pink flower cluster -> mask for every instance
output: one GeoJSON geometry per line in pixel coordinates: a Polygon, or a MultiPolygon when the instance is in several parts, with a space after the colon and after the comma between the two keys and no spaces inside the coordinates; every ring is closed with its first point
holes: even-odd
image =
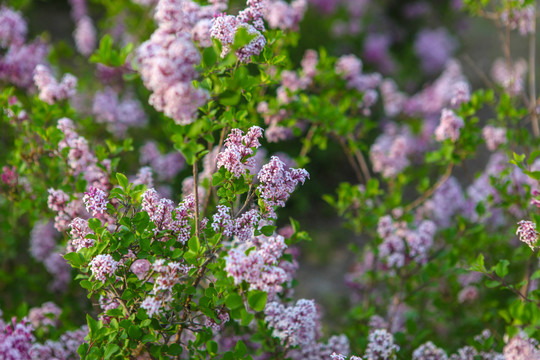
{"type": "Polygon", "coordinates": [[[237,178],[238,178],[245,174],[254,168],[255,165],[253,155],[255,150],[261,146],[259,140],[262,136],[262,129],[257,126],[252,126],[245,135],[243,131],[236,128],[231,130],[225,142],[225,149],[218,154],[216,159],[218,168],[223,167],[230,172],[237,178]]]}
{"type": "Polygon", "coordinates": [[[307,8],[307,0],[294,0],[289,4],[282,0],[267,0],[268,3],[264,5],[263,10],[264,17],[267,21],[270,28],[274,29],[278,28],[282,30],[297,30],[299,22],[301,21],[307,8]]]}
{"type": "MultiPolygon", "coordinates": [[[[193,218],[196,206],[193,194],[187,197],[175,208],[173,201],[165,198],[160,198],[155,189],[149,189],[142,195],[142,209],[147,212],[151,220],[155,226],[154,233],[157,234],[162,230],[169,231],[175,236],[179,242],[184,243],[190,238],[191,232],[191,227],[189,220],[193,218]]],[[[168,236],[162,236],[157,240],[164,241],[168,240],[168,236]]]]}
{"type": "MultiPolygon", "coordinates": [[[[296,98],[296,96],[290,96],[289,93],[294,93],[299,90],[303,90],[309,87],[313,83],[313,79],[317,72],[318,56],[317,51],[307,49],[301,62],[302,70],[298,75],[296,71],[283,70],[281,73],[281,85],[277,90],[277,98],[280,103],[287,104],[296,98]]],[[[267,131],[276,132],[275,128],[281,117],[287,113],[282,109],[283,112],[279,112],[269,123],[266,118],[265,121],[271,125],[267,131]]],[[[267,113],[267,103],[260,103],[257,109],[259,113],[267,113]]]]}
{"type": "Polygon", "coordinates": [[[73,35],[77,49],[81,54],[88,57],[93,51],[96,45],[97,34],[91,18],[88,15],[86,0],[69,0],[71,8],[71,16],[76,25],[73,35]]]}
{"type": "Polygon", "coordinates": [[[512,65],[507,63],[507,61],[501,58],[496,60],[493,65],[491,72],[494,81],[501,86],[512,96],[516,96],[524,90],[524,78],[527,71],[527,64],[524,59],[520,59],[512,65]]]}
{"type": "Polygon", "coordinates": [[[148,260],[144,259],[137,259],[131,264],[130,269],[137,277],[139,280],[143,280],[146,276],[150,270],[151,266],[151,264],[148,260]]]}
{"type": "Polygon", "coordinates": [[[250,242],[244,242],[237,247],[230,249],[225,259],[226,263],[225,269],[229,275],[233,278],[236,285],[240,284],[244,281],[250,285],[250,289],[262,290],[266,292],[271,296],[283,290],[282,284],[289,280],[289,276],[285,270],[278,266],[279,260],[287,246],[284,241],[283,237],[278,235],[267,237],[261,235],[255,238],[250,242]],[[255,249],[246,254],[246,251],[255,245],[255,249]]]}
{"type": "Polygon", "coordinates": [[[147,118],[139,101],[129,95],[119,100],[118,93],[108,86],[104,91],[97,92],[94,96],[92,111],[98,122],[102,122],[107,124],[110,131],[121,137],[125,136],[129,127],[141,127],[147,124],[147,118]]]}
{"type": "Polygon", "coordinates": [[[383,360],[396,360],[396,354],[399,350],[399,346],[394,344],[394,339],[392,334],[383,329],[379,329],[371,332],[368,336],[368,344],[366,349],[365,356],[368,360],[383,360]]]}
{"type": "Polygon", "coordinates": [[[519,235],[519,239],[526,244],[533,250],[536,246],[536,244],[540,235],[536,229],[536,224],[531,221],[520,220],[522,221],[518,222],[519,225],[516,232],[516,235],[519,235]]]}
{"type": "Polygon", "coordinates": [[[33,73],[36,66],[44,62],[48,52],[48,48],[46,44],[39,40],[25,44],[27,30],[27,26],[20,13],[3,5],[0,8],[0,48],[6,48],[8,51],[2,51],[0,57],[0,81],[5,81],[22,88],[30,88],[33,84],[33,73]]]}
{"type": "Polygon", "coordinates": [[[435,130],[435,136],[438,141],[443,141],[450,138],[452,142],[456,142],[459,138],[460,134],[460,128],[464,127],[464,123],[463,119],[455,114],[452,110],[448,109],[443,109],[441,115],[440,122],[439,126],[435,130]]]}
{"type": "Polygon", "coordinates": [[[439,227],[448,227],[451,225],[453,216],[460,213],[462,210],[466,209],[466,202],[463,191],[459,183],[455,177],[449,177],[443,184],[438,187],[431,198],[424,203],[425,204],[417,209],[417,218],[421,218],[422,215],[434,221],[439,227]],[[452,199],[452,201],[448,201],[448,199],[452,199]]]}
{"type": "Polygon", "coordinates": [[[83,199],[84,205],[85,203],[86,210],[94,216],[97,214],[101,214],[105,212],[107,208],[107,205],[109,202],[107,193],[100,189],[90,186],[84,196],[83,199]]]}
{"type": "Polygon", "coordinates": [[[90,263],[90,269],[96,280],[100,280],[104,284],[108,276],[113,276],[118,267],[118,262],[113,259],[111,255],[107,254],[100,254],[95,256],[90,263]]]}
{"type": "Polygon", "coordinates": [[[373,171],[381,173],[383,177],[390,178],[394,177],[405,169],[409,164],[408,156],[414,152],[414,139],[406,128],[399,129],[396,124],[389,124],[384,129],[383,134],[376,139],[370,150],[370,158],[373,165],[373,171]]]}
{"type": "Polygon", "coordinates": [[[86,238],[87,235],[92,234],[92,232],[89,227],[88,221],[77,217],[69,225],[71,229],[70,233],[71,237],[71,245],[74,249],[74,251],[78,251],[84,248],[89,248],[93,246],[96,240],[92,239],[86,238]]]}
{"type": "Polygon", "coordinates": [[[199,6],[190,1],[174,0],[160,0],[155,15],[159,28],[152,34],[151,38],[140,46],[137,51],[137,56],[140,66],[139,71],[145,86],[152,91],[149,102],[156,110],[164,112],[166,116],[171,117],[177,124],[184,125],[195,121],[197,109],[205,103],[209,94],[203,89],[194,87],[192,81],[198,76],[195,66],[200,62],[200,55],[192,40],[192,36],[185,30],[185,23],[189,24],[189,18],[190,12],[184,12],[184,6],[189,9],[188,5],[199,6]]]}
{"type": "Polygon", "coordinates": [[[448,358],[446,353],[443,349],[439,348],[434,344],[430,341],[429,341],[415,349],[412,355],[412,360],[447,360],[448,358]]]}
{"type": "Polygon", "coordinates": [[[540,360],[540,349],[538,345],[538,341],[534,339],[527,338],[525,334],[519,334],[521,335],[514,336],[506,345],[503,350],[504,359],[507,360],[540,360]]]}
{"type": "Polygon", "coordinates": [[[520,0],[518,3],[510,8],[507,8],[511,6],[506,4],[506,8],[502,11],[501,16],[501,20],[503,24],[512,30],[518,29],[519,33],[523,36],[530,34],[535,32],[535,18],[536,14],[534,5],[523,6],[524,1],[520,0]]]}
{"type": "Polygon", "coordinates": [[[507,140],[506,133],[506,128],[500,127],[495,127],[490,125],[486,125],[482,130],[482,134],[484,139],[486,143],[487,148],[491,151],[495,151],[500,145],[506,144],[507,140]]]}
{"type": "Polygon", "coordinates": [[[58,121],[58,129],[60,129],[64,135],[64,139],[60,141],[59,146],[60,151],[66,147],[70,149],[68,155],[68,164],[74,172],[76,176],[92,165],[96,164],[97,160],[95,156],[89,147],[88,142],[84,137],[77,135],[79,134],[75,131],[75,127],[71,119],[63,118],[58,121]]]}
{"type": "Polygon", "coordinates": [[[5,184],[10,187],[12,187],[16,185],[18,181],[18,175],[16,171],[16,167],[14,165],[13,167],[3,166],[2,168],[2,172],[0,175],[0,180],[5,184]]]}
{"type": "Polygon", "coordinates": [[[262,34],[265,30],[264,24],[262,19],[263,15],[263,9],[265,5],[264,0],[247,0],[248,7],[241,11],[237,16],[222,14],[217,15],[212,21],[212,26],[210,31],[211,37],[220,41],[222,46],[221,57],[225,57],[231,50],[231,47],[234,43],[236,33],[241,28],[245,29],[248,34],[254,37],[250,42],[234,52],[240,61],[246,63],[250,61],[251,56],[260,54],[266,43],[266,39],[262,34]]]}
{"type": "Polygon", "coordinates": [[[278,338],[285,347],[303,346],[315,343],[318,336],[319,328],[318,316],[314,300],[300,299],[292,306],[286,306],[275,301],[267,304],[264,311],[265,315],[265,321],[269,327],[273,329],[272,336],[278,338]]]}
{"type": "Polygon", "coordinates": [[[379,219],[377,231],[379,236],[384,241],[378,246],[379,255],[385,262],[389,268],[400,268],[410,261],[414,261],[420,264],[425,264],[427,261],[427,255],[433,243],[433,238],[437,229],[434,223],[428,220],[422,221],[418,226],[416,230],[412,229],[404,222],[394,222],[390,216],[387,215],[379,219]]]}
{"type": "Polygon", "coordinates": [[[305,180],[309,178],[309,173],[304,169],[296,169],[290,168],[287,170],[284,163],[276,156],[272,156],[269,163],[265,164],[259,172],[258,177],[260,184],[258,187],[258,197],[264,201],[268,218],[276,218],[274,207],[279,206],[284,207],[286,202],[297,185],[300,183],[304,184],[305,180]]]}
{"type": "Polygon", "coordinates": [[[176,262],[170,262],[165,265],[165,260],[161,259],[156,260],[152,266],[154,272],[158,274],[154,281],[154,286],[152,292],[153,296],[147,296],[141,305],[141,308],[146,309],[148,316],[152,317],[157,314],[159,316],[163,309],[168,310],[169,308],[169,304],[173,298],[172,293],[174,285],[175,285],[181,282],[183,276],[187,275],[190,267],[176,262]]]}
{"type": "Polygon", "coordinates": [[[58,101],[70,98],[76,93],[77,79],[76,77],[68,73],[64,75],[60,83],[57,82],[50,70],[47,66],[41,64],[36,66],[34,73],[34,82],[39,91],[39,98],[47,103],[52,104],[58,101]]]}
{"type": "Polygon", "coordinates": [[[70,360],[78,357],[77,350],[80,345],[85,342],[84,338],[86,337],[89,331],[87,325],[85,325],[80,328],[72,331],[68,331],[61,335],[59,339],[55,341],[51,340],[47,340],[44,344],[37,343],[33,343],[29,353],[31,359],[45,359],[70,360]]]}

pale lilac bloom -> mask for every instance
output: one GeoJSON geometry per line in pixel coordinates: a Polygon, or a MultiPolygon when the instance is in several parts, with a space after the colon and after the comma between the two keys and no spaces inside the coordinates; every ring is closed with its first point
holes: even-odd
{"type": "Polygon", "coordinates": [[[131,271],[136,275],[139,280],[143,280],[147,275],[150,269],[151,265],[149,261],[145,259],[136,259],[132,264],[130,268],[131,271]]]}
{"type": "Polygon", "coordinates": [[[513,337],[505,346],[503,350],[504,358],[506,360],[540,360],[540,350],[538,347],[538,342],[533,339],[528,339],[525,334],[520,334],[513,337]]]}
{"type": "Polygon", "coordinates": [[[527,36],[529,34],[534,33],[535,29],[535,6],[531,5],[523,6],[522,8],[523,1],[520,1],[521,4],[516,4],[510,9],[507,7],[511,5],[509,5],[502,11],[501,16],[501,20],[503,24],[512,30],[518,29],[520,34],[523,36],[527,36]]]}
{"type": "Polygon", "coordinates": [[[39,98],[49,104],[53,104],[57,101],[64,100],[72,97],[76,94],[77,78],[68,73],[64,75],[60,83],[55,79],[50,69],[44,65],[40,64],[36,66],[34,73],[34,82],[39,91],[39,98]]]}
{"type": "Polygon", "coordinates": [[[486,125],[482,130],[482,135],[486,143],[487,148],[491,151],[495,151],[500,145],[506,144],[507,140],[506,133],[506,128],[502,127],[495,127],[490,125],[486,125]]]}
{"type": "Polygon", "coordinates": [[[0,320],[0,358],[7,360],[31,360],[28,354],[33,342],[35,339],[32,333],[33,329],[27,318],[23,318],[19,323],[14,317],[11,322],[6,323],[0,320]]]}
{"type": "Polygon", "coordinates": [[[62,311],[55,303],[51,302],[44,302],[41,307],[37,307],[30,309],[28,317],[31,323],[34,328],[49,326],[57,326],[59,323],[59,316],[61,315],[62,311]]]}
{"type": "Polygon", "coordinates": [[[443,349],[439,348],[434,344],[430,340],[422,345],[415,349],[412,355],[412,360],[447,360],[448,358],[447,354],[443,349]]]}
{"type": "Polygon", "coordinates": [[[459,138],[460,134],[460,129],[465,126],[463,119],[455,114],[452,110],[448,109],[443,109],[441,114],[440,125],[436,128],[435,133],[436,140],[441,142],[447,139],[451,139],[452,142],[456,142],[459,138]]]}
{"type": "Polygon", "coordinates": [[[527,64],[524,59],[520,59],[509,66],[505,59],[496,59],[493,65],[491,72],[491,74],[495,82],[500,85],[512,96],[516,96],[524,90],[524,78],[527,71],[527,64]]]}
{"type": "Polygon", "coordinates": [[[90,269],[96,280],[100,281],[103,283],[105,283],[107,276],[113,276],[118,267],[118,262],[113,259],[111,255],[107,254],[101,254],[94,257],[90,263],[90,269]]]}
{"type": "Polygon", "coordinates": [[[90,186],[88,192],[85,192],[83,199],[85,205],[88,212],[94,216],[99,213],[101,214],[105,212],[107,205],[109,202],[107,193],[102,190],[90,186]]]}
{"type": "Polygon", "coordinates": [[[284,346],[289,347],[300,345],[301,347],[315,342],[317,337],[318,329],[318,317],[314,300],[300,299],[292,306],[285,306],[277,302],[269,302],[266,306],[265,311],[265,321],[272,330],[272,336],[279,339],[284,346]]]}
{"type": "Polygon", "coordinates": [[[31,232],[30,237],[30,253],[35,260],[39,261],[43,261],[53,252],[56,247],[56,241],[55,239],[59,233],[55,230],[53,222],[49,221],[50,222],[40,222],[35,224],[31,232]]]}
{"type": "Polygon", "coordinates": [[[371,332],[368,336],[368,343],[365,355],[368,360],[380,360],[392,360],[396,359],[396,354],[399,350],[399,346],[394,344],[394,339],[392,334],[383,329],[379,329],[371,332]]]}
{"type": "Polygon", "coordinates": [[[92,239],[86,238],[86,236],[92,233],[88,225],[88,221],[77,217],[69,225],[71,229],[70,233],[71,237],[71,244],[77,252],[83,248],[89,248],[93,246],[96,240],[92,239]]]}
{"type": "Polygon", "coordinates": [[[265,20],[267,20],[270,28],[274,29],[278,28],[282,30],[297,30],[299,22],[301,21],[307,8],[307,0],[293,0],[290,5],[286,2],[281,0],[272,0],[267,3],[263,10],[265,20]]]}
{"type": "Polygon", "coordinates": [[[97,39],[96,41],[97,34],[91,18],[87,16],[83,16],[79,21],[78,19],[75,30],[73,34],[75,41],[77,49],[81,54],[87,57],[91,55],[95,48],[97,39]]]}
{"type": "Polygon", "coordinates": [[[7,52],[0,59],[0,80],[8,82],[19,87],[30,88],[33,84],[33,73],[36,66],[44,62],[48,53],[48,45],[39,40],[34,41],[34,42],[26,44],[10,46],[7,52]]]}
{"type": "Polygon", "coordinates": [[[539,234],[536,228],[536,224],[531,221],[520,220],[522,221],[518,222],[519,225],[516,232],[516,235],[519,235],[519,240],[527,244],[533,251],[535,247],[538,240],[539,234]]]}

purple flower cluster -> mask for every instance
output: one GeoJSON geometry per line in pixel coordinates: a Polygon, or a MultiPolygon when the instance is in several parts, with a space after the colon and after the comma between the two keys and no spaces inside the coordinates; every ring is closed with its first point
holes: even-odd
{"type": "Polygon", "coordinates": [[[524,334],[519,334],[521,335],[514,336],[506,345],[503,350],[504,360],[540,360],[540,349],[536,340],[527,338],[524,334]]]}
{"type": "Polygon", "coordinates": [[[89,331],[87,326],[85,325],[80,328],[72,331],[68,331],[61,335],[59,339],[55,341],[51,340],[47,340],[44,344],[34,343],[29,352],[31,359],[45,359],[70,360],[78,357],[77,349],[81,344],[85,342],[84,338],[86,337],[89,331]]]}
{"type": "Polygon", "coordinates": [[[269,302],[264,310],[265,316],[265,321],[269,327],[273,329],[272,336],[278,338],[285,347],[304,346],[315,342],[319,331],[319,327],[318,316],[314,300],[299,299],[293,306],[286,306],[277,302],[269,302]]]}
{"type": "Polygon", "coordinates": [[[31,323],[34,328],[52,326],[57,326],[59,322],[59,316],[61,315],[62,311],[55,303],[51,302],[47,302],[42,304],[42,306],[30,309],[28,317],[31,323]]]}
{"type": "MultiPolygon", "coordinates": [[[[299,90],[303,90],[307,88],[313,83],[313,79],[317,72],[318,56],[317,51],[307,49],[301,62],[302,69],[299,75],[296,71],[283,70],[281,73],[281,85],[277,90],[277,98],[280,103],[287,104],[296,99],[296,95],[290,97],[289,93],[294,93],[299,90]]],[[[277,124],[286,117],[286,112],[283,108],[275,115],[269,118],[268,117],[268,105],[265,101],[258,104],[257,111],[265,116],[265,123],[270,124],[270,126],[267,130],[266,138],[269,138],[268,132],[277,132],[277,124]]],[[[282,127],[278,127],[283,132],[289,129],[282,127]]],[[[289,138],[286,136],[282,136],[282,140],[289,138]]],[[[279,136],[269,136],[274,138],[281,136],[279,136]]]]}
{"type": "Polygon", "coordinates": [[[90,269],[96,280],[100,281],[103,283],[105,283],[107,276],[113,276],[118,267],[118,262],[113,259],[111,255],[107,254],[100,254],[95,256],[90,263],[90,269]]]}
{"type": "Polygon", "coordinates": [[[268,218],[276,218],[274,207],[279,206],[284,207],[286,202],[297,185],[300,183],[304,184],[305,180],[309,178],[309,173],[304,169],[296,169],[290,168],[287,170],[284,163],[276,156],[272,156],[269,162],[262,167],[258,174],[260,185],[258,186],[259,198],[264,201],[268,218]]]}
{"type": "Polygon", "coordinates": [[[390,34],[380,33],[371,33],[366,36],[363,49],[363,57],[365,61],[375,65],[382,73],[390,73],[394,71],[395,67],[395,63],[390,54],[390,47],[392,40],[390,34]]]}
{"type": "Polygon", "coordinates": [[[432,221],[426,220],[421,222],[416,229],[412,229],[404,222],[394,222],[390,216],[387,215],[379,219],[378,230],[378,236],[384,240],[378,247],[379,255],[385,262],[389,268],[400,268],[410,261],[414,261],[420,264],[425,264],[427,261],[427,255],[433,243],[433,238],[436,231],[436,226],[432,221]]]}
{"type": "Polygon", "coordinates": [[[107,205],[109,202],[107,193],[100,189],[90,186],[87,193],[86,191],[83,199],[84,205],[85,203],[86,210],[94,216],[97,214],[101,214],[105,212],[107,208],[107,205]]]}
{"type": "Polygon", "coordinates": [[[261,236],[254,238],[252,242],[244,242],[237,247],[230,249],[225,259],[226,263],[225,269],[230,276],[234,279],[235,284],[240,284],[244,281],[249,284],[250,288],[267,292],[271,296],[283,290],[282,284],[289,280],[288,275],[284,269],[278,266],[279,260],[287,246],[282,236],[277,235],[269,237],[261,236]],[[252,247],[256,243],[256,248],[247,254],[246,251],[252,247]]]}
{"type": "Polygon", "coordinates": [[[108,86],[104,91],[96,93],[94,97],[92,111],[98,122],[102,122],[107,124],[110,131],[121,137],[125,136],[126,132],[129,127],[141,127],[147,124],[147,118],[139,101],[129,95],[119,100],[118,93],[108,86]]]}
{"type": "Polygon", "coordinates": [[[368,344],[366,349],[365,356],[367,360],[395,360],[397,351],[399,351],[399,346],[394,344],[394,339],[392,334],[383,329],[379,329],[371,332],[368,336],[368,344]]]}
{"type": "Polygon", "coordinates": [[[364,92],[375,89],[382,82],[382,76],[378,73],[364,74],[362,71],[362,61],[353,55],[344,55],[338,59],[335,68],[336,73],[342,76],[347,82],[347,86],[360,92],[364,92]]]}
{"type": "Polygon", "coordinates": [[[81,54],[87,57],[95,50],[97,34],[92,20],[88,15],[86,0],[69,0],[71,8],[71,16],[76,25],[73,35],[77,49],[81,54]]]}
{"type": "Polygon", "coordinates": [[[263,20],[263,9],[266,4],[261,0],[247,0],[247,8],[239,12],[237,16],[222,14],[217,15],[212,21],[212,26],[210,31],[211,37],[220,41],[222,45],[221,57],[225,57],[231,50],[231,46],[234,44],[235,36],[238,30],[242,27],[253,39],[249,43],[236,50],[235,54],[241,62],[246,63],[250,61],[251,56],[260,54],[266,43],[266,38],[260,33],[265,31],[263,20]]]}
{"type": "Polygon", "coordinates": [[[451,36],[445,28],[432,29],[424,29],[417,34],[414,45],[415,54],[420,58],[423,69],[429,73],[435,73],[441,70],[452,55],[456,48],[456,41],[451,36]]]}
{"type": "Polygon", "coordinates": [[[415,349],[412,355],[412,360],[447,360],[448,358],[447,354],[443,349],[439,348],[434,344],[430,341],[429,341],[415,349]]]}
{"type": "Polygon", "coordinates": [[[459,213],[466,208],[466,201],[461,186],[455,177],[449,177],[444,183],[439,186],[430,199],[425,202],[424,205],[417,209],[417,214],[419,219],[423,215],[435,222],[439,226],[445,228],[451,225],[453,216],[459,213]],[[448,199],[452,199],[452,201],[448,201],[448,199]]]}
{"type": "Polygon", "coordinates": [[[155,142],[149,141],[140,150],[140,162],[143,164],[148,164],[155,172],[160,180],[166,181],[171,180],[185,167],[186,163],[184,157],[177,151],[173,151],[162,155],[155,142]]]}
{"type": "Polygon", "coordinates": [[[460,134],[460,128],[464,127],[464,123],[463,119],[455,114],[454,111],[446,108],[442,110],[439,126],[435,130],[435,136],[437,141],[443,141],[450,138],[452,142],[456,142],[459,138],[460,134]]]}
{"type": "Polygon", "coordinates": [[[218,154],[216,159],[218,168],[223,167],[230,172],[237,178],[238,178],[245,174],[254,168],[255,162],[253,157],[254,151],[261,146],[259,140],[262,136],[263,130],[257,126],[252,126],[245,135],[243,131],[239,129],[232,129],[225,141],[225,148],[218,154]]]}
{"type": "Polygon", "coordinates": [[[37,65],[44,62],[48,52],[48,48],[46,44],[39,40],[29,43],[25,43],[26,40],[27,26],[20,13],[3,5],[0,8],[0,48],[4,48],[8,50],[1,52],[0,59],[0,81],[5,81],[13,84],[19,87],[30,88],[33,84],[33,72],[37,65]]]}
{"type": "Polygon", "coordinates": [[[14,317],[11,322],[6,323],[0,319],[0,359],[9,360],[30,360],[29,352],[35,337],[32,334],[32,327],[26,318],[17,323],[14,317]]]}
{"type": "MultiPolygon", "coordinates": [[[[155,189],[146,190],[142,197],[142,209],[147,212],[151,220],[155,226],[154,233],[157,234],[162,230],[169,231],[176,237],[179,242],[184,243],[190,238],[191,230],[191,226],[189,220],[193,218],[196,206],[193,194],[187,197],[175,208],[173,201],[165,198],[160,198],[155,189]]],[[[157,239],[164,242],[168,240],[168,236],[161,236],[157,239]]]]}

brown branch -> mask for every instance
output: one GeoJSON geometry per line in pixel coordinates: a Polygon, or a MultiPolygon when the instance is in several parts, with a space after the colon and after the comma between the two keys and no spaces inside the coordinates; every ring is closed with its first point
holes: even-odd
{"type": "Polygon", "coordinates": [[[425,201],[451,176],[454,165],[453,163],[450,163],[442,177],[430,188],[414,201],[408,205],[403,209],[403,215],[409,212],[413,209],[420,205],[425,201]]]}

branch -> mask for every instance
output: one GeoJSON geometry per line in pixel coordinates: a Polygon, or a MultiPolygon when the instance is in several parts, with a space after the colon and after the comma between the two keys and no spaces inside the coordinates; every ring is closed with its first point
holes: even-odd
{"type": "Polygon", "coordinates": [[[432,195],[451,175],[454,165],[453,163],[450,163],[442,177],[429,189],[414,201],[408,205],[403,209],[403,215],[409,212],[413,209],[420,205],[432,195]]]}

